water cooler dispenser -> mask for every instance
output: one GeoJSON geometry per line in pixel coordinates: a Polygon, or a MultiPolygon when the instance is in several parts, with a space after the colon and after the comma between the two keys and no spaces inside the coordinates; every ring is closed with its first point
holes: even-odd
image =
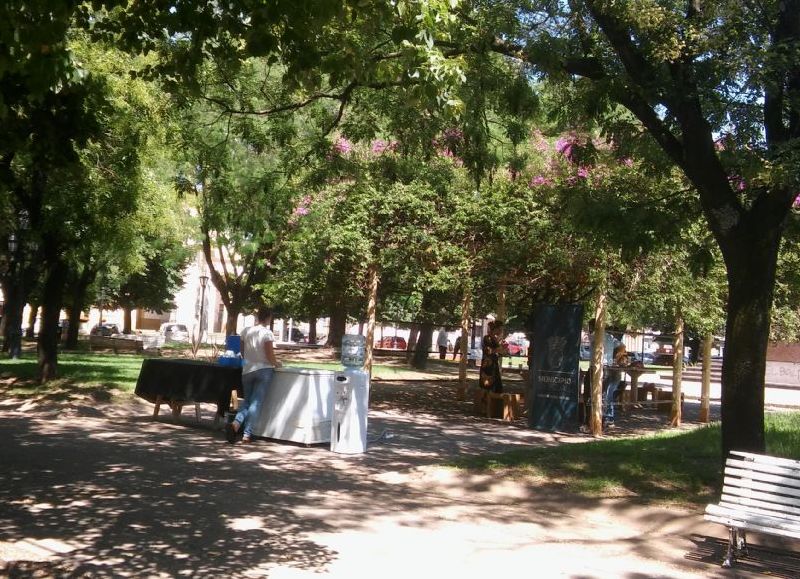
{"type": "Polygon", "coordinates": [[[331,429],[331,451],[344,454],[365,453],[367,445],[367,423],[369,388],[369,375],[364,369],[366,341],[363,335],[345,335],[342,340],[342,349],[341,360],[344,370],[335,373],[334,381],[331,429]]]}

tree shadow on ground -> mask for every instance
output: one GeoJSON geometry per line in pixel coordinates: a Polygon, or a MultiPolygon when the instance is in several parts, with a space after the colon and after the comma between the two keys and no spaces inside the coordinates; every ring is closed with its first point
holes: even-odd
{"type": "MultiPolygon", "coordinates": [[[[680,566],[684,551],[664,551],[663,533],[688,537],[694,523],[685,511],[659,512],[630,500],[604,504],[531,481],[503,481],[489,475],[459,474],[436,466],[452,457],[497,452],[534,445],[554,445],[588,439],[583,433],[544,433],[531,430],[521,421],[509,423],[472,415],[469,403],[455,402],[450,383],[373,384],[368,453],[351,456],[336,455],[323,445],[308,447],[262,440],[250,445],[228,445],[206,418],[198,424],[185,415],[177,425],[168,418],[151,419],[146,404],[128,412],[113,405],[97,404],[98,417],[77,416],[56,405],[23,414],[4,405],[0,410],[0,551],[7,575],[75,577],[158,576],[266,576],[277,567],[315,574],[350,566],[428,576],[436,569],[423,563],[425,556],[433,556],[443,573],[483,569],[474,559],[493,545],[485,564],[496,565],[492,552],[519,565],[554,554],[601,552],[608,557],[621,550],[645,561],[665,561],[680,566]],[[592,522],[609,510],[616,530],[629,523],[631,532],[608,532],[604,521],[592,522]]],[[[639,568],[617,574],[629,578],[644,576],[639,568]]]]}

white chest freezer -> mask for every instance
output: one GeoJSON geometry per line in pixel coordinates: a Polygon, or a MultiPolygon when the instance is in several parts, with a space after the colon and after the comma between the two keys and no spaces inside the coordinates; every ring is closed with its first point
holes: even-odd
{"type": "Polygon", "coordinates": [[[257,436],[306,444],[330,442],[332,405],[335,373],[328,370],[289,367],[276,369],[261,409],[253,424],[253,435],[257,436]]]}

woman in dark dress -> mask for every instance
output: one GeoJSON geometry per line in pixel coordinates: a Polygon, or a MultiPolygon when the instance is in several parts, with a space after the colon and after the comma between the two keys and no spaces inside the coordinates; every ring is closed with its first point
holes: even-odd
{"type": "Polygon", "coordinates": [[[501,393],[503,390],[500,369],[501,358],[506,352],[502,341],[504,325],[502,321],[494,320],[489,323],[489,332],[482,340],[482,357],[479,376],[479,387],[485,390],[497,393],[501,393]]]}

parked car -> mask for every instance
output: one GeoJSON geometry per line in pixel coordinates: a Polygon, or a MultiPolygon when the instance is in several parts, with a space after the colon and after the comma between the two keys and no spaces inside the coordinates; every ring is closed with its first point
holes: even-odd
{"type": "Polygon", "coordinates": [[[94,326],[90,331],[90,335],[97,336],[111,336],[116,335],[121,333],[116,323],[102,323],[94,326]]]}
{"type": "Polygon", "coordinates": [[[377,341],[376,340],[374,347],[384,349],[391,349],[404,350],[408,347],[405,339],[401,337],[397,336],[389,336],[377,341]]]}
{"type": "Polygon", "coordinates": [[[164,338],[165,342],[189,342],[189,333],[186,325],[175,323],[166,323],[161,325],[159,332],[164,338]]]}
{"type": "Polygon", "coordinates": [[[525,350],[527,346],[527,341],[519,340],[512,339],[505,342],[505,345],[509,355],[512,356],[521,356],[525,350]]]}

